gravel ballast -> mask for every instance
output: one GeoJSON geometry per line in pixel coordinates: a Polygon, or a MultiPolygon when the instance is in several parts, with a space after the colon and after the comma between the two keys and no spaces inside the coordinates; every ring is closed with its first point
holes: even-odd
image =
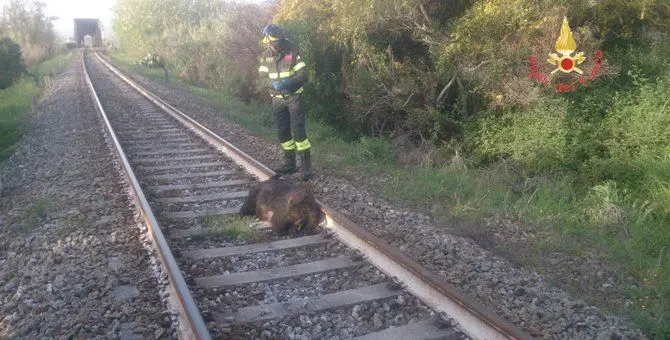
{"type": "Polygon", "coordinates": [[[0,338],[38,339],[43,338],[121,338],[125,339],[174,338],[173,316],[168,313],[160,293],[163,284],[157,278],[155,261],[145,248],[147,243],[136,211],[127,193],[127,188],[109,147],[84,82],[79,60],[56,79],[50,92],[40,103],[36,112],[28,117],[25,134],[14,155],[0,165],[2,186],[0,197],[0,338]]]}
{"type": "MultiPolygon", "coordinates": [[[[360,261],[364,258],[327,235],[320,235],[328,242],[303,248],[299,246],[230,256],[190,260],[181,256],[184,242],[169,243],[193,292],[194,298],[215,338],[253,338],[268,332],[281,333],[290,339],[333,338],[338,336],[323,334],[323,330],[333,327],[330,331],[345,338],[364,334],[370,330],[360,324],[373,319],[376,312],[366,307],[368,299],[360,299],[365,290],[384,295],[378,299],[390,299],[401,292],[398,285],[389,285],[390,279],[373,267],[360,261]],[[354,301],[329,310],[324,313],[319,309],[319,296],[338,293],[353,289],[364,289],[356,294],[348,295],[357,297],[354,301]],[[244,315],[256,315],[255,308],[261,305],[274,304],[288,310],[282,318],[274,316],[246,323],[244,315]],[[272,331],[261,325],[267,320],[278,322],[284,319],[283,327],[272,331]],[[322,315],[331,320],[340,320],[327,327],[321,320],[322,315]],[[310,313],[300,312],[299,309],[309,305],[317,309],[310,313]],[[235,317],[236,309],[252,308],[235,317]],[[310,270],[301,275],[307,264],[310,270]],[[339,270],[328,270],[332,266],[339,270]]],[[[103,72],[100,65],[92,61],[89,65],[96,88],[100,88],[102,102],[113,126],[127,125],[127,129],[117,130],[118,135],[137,136],[154,129],[151,123],[145,123],[147,101],[128,91],[128,86],[108,76],[110,72],[103,72]]],[[[377,313],[376,325],[402,326],[409,322],[426,321],[428,308],[407,295],[398,297],[398,303],[392,303],[387,306],[384,314],[377,313]]],[[[189,248],[195,246],[200,247],[212,245],[211,237],[196,237],[191,239],[189,248]]],[[[252,242],[264,242],[264,236],[273,236],[260,231],[252,236],[252,242]]],[[[132,164],[142,163],[136,158],[130,157],[128,161],[132,164]]],[[[140,182],[143,177],[142,171],[138,171],[140,182]]],[[[156,209],[157,216],[161,218],[161,210],[156,209]]],[[[123,145],[129,144],[123,139],[119,142],[123,145]]],[[[176,162],[165,159],[165,163],[176,162]]],[[[154,196],[148,197],[150,204],[154,196]]],[[[181,191],[174,196],[185,193],[181,191]]],[[[176,208],[163,205],[169,209],[176,208]]]]}
{"type": "MultiPolygon", "coordinates": [[[[364,184],[337,176],[326,169],[316,167],[316,176],[312,182],[317,197],[331,207],[343,213],[352,220],[388,242],[394,245],[429,269],[437,273],[452,284],[528,332],[537,338],[596,339],[644,339],[644,335],[621,318],[604,315],[596,308],[547,283],[547,278],[535,272],[517,266],[481,247],[471,239],[450,234],[447,227],[421,213],[405,209],[384,199],[364,184]]],[[[184,90],[171,87],[159,81],[152,81],[138,74],[132,74],[133,78],[148,89],[261,162],[269,166],[281,164],[281,150],[277,141],[264,139],[229,121],[218,111],[184,90]]],[[[318,145],[314,146],[313,158],[319,159],[318,145]]]]}

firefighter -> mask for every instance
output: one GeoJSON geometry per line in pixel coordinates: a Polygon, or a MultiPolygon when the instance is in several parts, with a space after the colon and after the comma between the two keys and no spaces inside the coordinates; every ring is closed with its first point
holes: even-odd
{"type": "Polygon", "coordinates": [[[274,170],[278,176],[297,173],[296,158],[296,153],[300,155],[301,163],[301,177],[303,181],[309,180],[313,175],[311,167],[310,144],[305,131],[305,116],[301,94],[307,81],[306,65],[294,45],[286,39],[281,28],[275,24],[268,24],[263,31],[263,42],[268,49],[261,55],[260,61],[259,74],[262,86],[268,90],[272,98],[272,104],[278,131],[278,137],[282,147],[285,161],[284,165],[274,170]]]}

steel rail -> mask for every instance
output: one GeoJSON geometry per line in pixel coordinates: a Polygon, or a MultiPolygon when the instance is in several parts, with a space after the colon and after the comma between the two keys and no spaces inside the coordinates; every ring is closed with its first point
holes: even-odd
{"type": "MultiPolygon", "coordinates": [[[[396,247],[389,244],[322,203],[318,202],[326,216],[326,228],[331,230],[348,246],[359,250],[366,255],[372,264],[391,277],[396,277],[405,284],[405,288],[437,312],[446,314],[458,324],[458,328],[473,339],[533,339],[530,335],[515,325],[497,315],[492,311],[468,296],[403,253],[396,247]]],[[[99,60],[112,71],[154,103],[206,140],[213,146],[224,153],[262,181],[272,177],[275,173],[265,166],[182,112],[145,89],[115,68],[96,53],[99,60]]]]}
{"type": "Polygon", "coordinates": [[[191,339],[210,340],[211,336],[196,304],[192,297],[180,270],[145,196],[112,127],[86,69],[85,53],[83,51],[81,61],[85,79],[98,110],[104,122],[107,131],[114,145],[114,150],[123,167],[125,177],[131,188],[136,205],[140,210],[151,239],[153,248],[158,253],[169,281],[170,298],[177,298],[172,301],[172,307],[178,309],[179,327],[178,331],[181,339],[191,339]]]}

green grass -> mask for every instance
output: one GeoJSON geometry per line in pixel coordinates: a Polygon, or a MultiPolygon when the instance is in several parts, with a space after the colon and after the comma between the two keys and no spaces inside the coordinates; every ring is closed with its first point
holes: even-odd
{"type": "Polygon", "coordinates": [[[78,53],[73,51],[66,52],[68,53],[55,56],[39,64],[29,68],[28,72],[33,75],[40,77],[41,76],[49,75],[53,76],[62,72],[78,57],[78,53]]]}
{"type": "Polygon", "coordinates": [[[4,160],[14,152],[15,144],[23,135],[23,130],[21,124],[24,114],[31,109],[31,97],[39,94],[39,89],[32,80],[25,78],[8,88],[0,91],[0,162],[4,160]]]}
{"type": "Polygon", "coordinates": [[[205,235],[199,236],[206,238],[216,235],[222,235],[228,238],[235,239],[241,239],[250,240],[254,235],[254,230],[250,226],[254,223],[255,219],[250,217],[241,217],[233,215],[222,215],[218,216],[207,216],[204,220],[204,225],[211,230],[205,235]]]}
{"type": "MultiPolygon", "coordinates": [[[[22,122],[25,114],[30,111],[33,96],[39,97],[42,93],[43,89],[36,85],[34,80],[26,77],[21,79],[9,88],[0,91],[0,162],[9,157],[14,151],[16,146],[16,142],[21,138],[24,132],[22,122]]],[[[68,54],[54,57],[30,69],[29,73],[40,80],[40,84],[45,84],[44,78],[60,72],[72,62],[77,54],[68,54]]]]}
{"type": "Polygon", "coordinates": [[[22,218],[22,222],[20,225],[20,232],[26,234],[27,234],[34,230],[39,226],[39,222],[45,219],[52,205],[51,201],[47,199],[38,199],[27,208],[23,211],[22,218]]]}
{"type": "MultiPolygon", "coordinates": [[[[591,301],[616,313],[628,315],[652,338],[670,338],[670,182],[670,148],[665,157],[650,154],[637,159],[621,156],[617,162],[589,163],[586,168],[575,171],[556,171],[550,164],[570,160],[573,156],[558,145],[564,136],[553,134],[544,139],[548,154],[532,150],[543,146],[533,142],[542,136],[548,125],[556,132],[562,121],[537,119],[533,114],[542,112],[560,112],[551,110],[558,100],[514,118],[532,129],[524,132],[520,125],[510,125],[524,141],[501,141],[499,145],[513,142],[519,153],[521,162],[502,161],[485,166],[474,166],[477,162],[459,158],[424,166],[397,166],[397,159],[399,155],[389,141],[379,138],[364,138],[354,142],[346,142],[331,126],[309,119],[307,128],[313,147],[315,164],[344,176],[362,180],[372,185],[387,198],[446,220],[465,220],[477,223],[494,214],[518,221],[541,235],[536,244],[527,244],[529,255],[524,255],[525,265],[534,266],[535,254],[555,252],[604,260],[623,276],[633,277],[637,282],[628,289],[625,298],[633,302],[629,310],[622,310],[595,297],[591,301]],[[526,170],[518,165],[526,162],[538,165],[542,170],[526,170]],[[533,160],[531,151],[540,158],[533,160]]],[[[170,85],[186,88],[235,122],[271,140],[275,139],[274,123],[268,106],[242,104],[224,95],[185,83],[173,77],[170,85]]],[[[128,61],[117,55],[112,58],[145,75],[162,80],[162,71],[130,66],[128,61]]],[[[631,127],[641,130],[668,126],[640,118],[631,127]]],[[[621,114],[627,116],[632,112],[644,117],[649,108],[636,108],[635,103],[622,108],[621,114]]],[[[645,103],[666,99],[667,92],[650,91],[645,103]]],[[[650,107],[662,122],[661,107],[656,104],[650,107]]],[[[445,147],[442,153],[454,155],[455,151],[445,147]]]]}

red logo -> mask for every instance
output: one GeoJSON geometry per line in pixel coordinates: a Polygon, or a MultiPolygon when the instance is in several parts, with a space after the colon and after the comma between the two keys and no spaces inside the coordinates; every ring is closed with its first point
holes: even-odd
{"type": "Polygon", "coordinates": [[[540,85],[549,86],[555,78],[554,76],[559,70],[564,76],[559,77],[555,86],[555,91],[563,93],[576,91],[578,85],[583,87],[598,77],[602,69],[602,65],[604,57],[604,53],[598,49],[594,54],[591,72],[587,75],[577,66],[583,63],[586,59],[582,51],[572,56],[576,49],[576,43],[573,37],[566,17],[564,18],[560,35],[555,44],[555,48],[558,53],[550,53],[547,62],[557,67],[547,75],[542,72],[539,65],[537,56],[531,56],[528,60],[530,68],[530,78],[536,80],[540,85]],[[574,77],[574,72],[580,75],[574,77]],[[569,77],[566,81],[566,76],[569,77]]]}

